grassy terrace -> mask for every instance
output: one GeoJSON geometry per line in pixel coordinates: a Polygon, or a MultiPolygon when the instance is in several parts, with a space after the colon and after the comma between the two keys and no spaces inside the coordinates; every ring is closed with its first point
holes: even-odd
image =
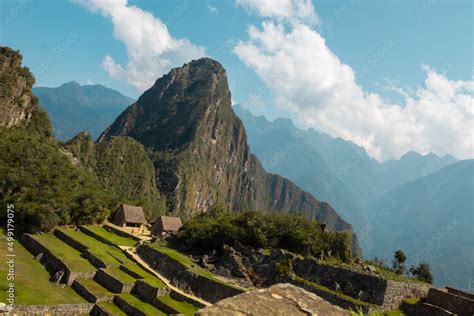
{"type": "Polygon", "coordinates": [[[130,263],[132,264],[127,264],[124,268],[139,276],[140,276],[141,280],[142,280],[148,284],[156,288],[161,288],[165,287],[165,284],[159,279],[150,273],[141,268],[140,266],[134,263],[130,263]]]}
{"type": "Polygon", "coordinates": [[[147,315],[155,315],[159,316],[164,315],[168,315],[152,305],[141,300],[129,293],[123,293],[119,296],[129,304],[135,307],[146,314],[147,315]]]}
{"type": "Polygon", "coordinates": [[[244,289],[229,283],[223,281],[216,275],[202,268],[192,261],[189,257],[184,254],[179,252],[176,250],[163,245],[164,244],[155,243],[150,246],[158,251],[172,259],[179,262],[185,266],[188,270],[196,274],[207,278],[220,283],[237,288],[244,290],[244,289]]]}
{"type": "Polygon", "coordinates": [[[138,243],[134,239],[120,236],[100,226],[95,226],[90,225],[86,226],[82,226],[82,227],[98,236],[103,238],[111,242],[116,245],[121,246],[125,246],[132,247],[136,245],[138,243]]]}
{"type": "MultiPolygon", "coordinates": [[[[50,276],[44,267],[16,240],[14,247],[15,253],[15,304],[43,304],[47,302],[51,304],[80,304],[87,302],[73,290],[67,286],[63,288],[59,285],[49,282],[50,276]]],[[[0,264],[0,302],[6,302],[6,296],[7,284],[6,280],[7,274],[7,268],[6,260],[2,260],[0,264]]],[[[7,250],[3,232],[0,229],[0,258],[6,258],[7,250]]]]}
{"type": "Polygon", "coordinates": [[[97,304],[101,307],[111,315],[118,316],[126,316],[126,314],[112,302],[101,302],[97,304]]]}
{"type": "Polygon", "coordinates": [[[131,284],[136,282],[137,281],[134,277],[118,268],[119,267],[115,267],[113,268],[103,269],[103,271],[112,276],[121,282],[125,284],[131,284]]]}
{"type": "Polygon", "coordinates": [[[189,315],[194,315],[195,313],[198,309],[197,307],[187,302],[183,301],[178,301],[174,299],[169,295],[165,295],[165,296],[158,297],[158,300],[174,309],[180,313],[180,314],[189,315]]]}
{"type": "Polygon", "coordinates": [[[114,294],[110,292],[95,281],[91,279],[76,279],[77,283],[78,282],[91,292],[95,294],[98,297],[103,297],[107,296],[110,297],[114,295],[114,294]]]}
{"type": "Polygon", "coordinates": [[[298,276],[295,276],[295,279],[300,282],[305,284],[318,290],[326,292],[340,297],[355,304],[356,305],[366,306],[370,306],[375,308],[378,307],[377,305],[362,301],[351,297],[347,295],[346,295],[340,291],[336,291],[328,288],[324,286],[318,284],[307,280],[298,276]]]}
{"type": "Polygon", "coordinates": [[[95,271],[96,269],[88,260],[82,257],[81,253],[60,240],[55,236],[51,234],[45,234],[41,235],[34,235],[33,238],[37,240],[48,249],[51,253],[65,262],[72,271],[77,272],[86,272],[95,271]]]}
{"type": "Polygon", "coordinates": [[[105,244],[94,238],[80,231],[77,231],[73,229],[60,229],[60,231],[67,235],[78,242],[87,247],[90,252],[95,256],[101,260],[108,265],[117,266],[131,262],[121,250],[115,247],[105,244]]]}

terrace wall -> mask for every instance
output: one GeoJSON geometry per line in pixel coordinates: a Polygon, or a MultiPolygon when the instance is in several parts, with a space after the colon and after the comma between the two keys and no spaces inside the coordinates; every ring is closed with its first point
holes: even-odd
{"type": "Polygon", "coordinates": [[[243,293],[243,290],[218,282],[194,273],[188,270],[186,266],[176,261],[147,245],[143,245],[137,248],[137,253],[153,268],[172,282],[174,285],[183,289],[187,289],[192,290],[193,294],[209,302],[214,303],[225,298],[237,295],[243,293]]]}
{"type": "Polygon", "coordinates": [[[22,242],[25,247],[29,251],[35,256],[36,256],[42,252],[42,256],[40,262],[45,265],[48,271],[52,274],[54,274],[59,271],[64,271],[64,277],[58,281],[65,283],[70,287],[76,278],[83,278],[90,279],[94,277],[96,271],[86,272],[75,272],[71,271],[67,264],[60,259],[55,256],[43,245],[30,234],[24,234],[22,237],[22,242]]]}
{"type": "Polygon", "coordinates": [[[12,314],[17,315],[29,315],[27,316],[34,315],[82,315],[89,314],[93,308],[95,304],[89,304],[69,304],[47,305],[16,305],[13,310],[12,314]]]}

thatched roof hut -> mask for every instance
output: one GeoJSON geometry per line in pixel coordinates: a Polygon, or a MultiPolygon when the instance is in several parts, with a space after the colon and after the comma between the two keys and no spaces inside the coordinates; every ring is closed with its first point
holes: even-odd
{"type": "Polygon", "coordinates": [[[115,225],[122,226],[126,226],[139,227],[145,224],[146,220],[144,215],[143,208],[139,206],[131,206],[133,205],[122,204],[117,210],[114,215],[112,221],[115,225]]]}
{"type": "Polygon", "coordinates": [[[151,232],[152,235],[157,236],[161,235],[163,233],[177,233],[182,226],[182,222],[180,218],[179,217],[161,216],[160,216],[156,222],[153,225],[151,232]]]}

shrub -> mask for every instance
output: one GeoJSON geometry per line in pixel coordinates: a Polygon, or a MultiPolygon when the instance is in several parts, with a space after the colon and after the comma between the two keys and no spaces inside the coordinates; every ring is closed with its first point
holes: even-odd
{"type": "Polygon", "coordinates": [[[257,248],[265,248],[276,247],[286,249],[293,252],[306,255],[316,255],[323,252],[346,262],[351,259],[351,238],[349,233],[343,232],[323,232],[318,222],[314,220],[310,221],[299,215],[293,214],[274,212],[267,213],[251,211],[245,212],[227,212],[219,209],[201,214],[186,222],[178,235],[179,240],[191,246],[206,249],[221,249],[226,243],[231,245],[236,241],[257,248]]]}

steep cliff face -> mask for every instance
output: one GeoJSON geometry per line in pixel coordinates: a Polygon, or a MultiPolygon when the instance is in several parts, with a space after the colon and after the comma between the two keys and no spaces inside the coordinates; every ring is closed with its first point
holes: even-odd
{"type": "Polygon", "coordinates": [[[330,229],[342,230],[351,228],[328,204],[318,202],[314,197],[300,189],[290,181],[279,176],[267,174],[256,157],[251,155],[243,125],[233,112],[231,105],[231,98],[225,70],[217,61],[206,58],[188,63],[180,68],[173,69],[170,73],[161,78],[132,105],[120,115],[112,125],[106,129],[99,139],[100,143],[110,140],[113,136],[124,135],[134,138],[146,147],[154,163],[157,173],[159,190],[167,195],[169,210],[184,217],[206,211],[215,203],[224,203],[232,210],[254,209],[263,211],[274,210],[290,212],[301,212],[326,223],[330,229]]]}
{"type": "Polygon", "coordinates": [[[37,106],[37,99],[31,94],[31,89],[34,82],[34,78],[26,67],[21,67],[22,57],[18,52],[6,47],[0,47],[0,125],[9,128],[13,126],[23,125],[27,125],[31,118],[35,107],[37,106]]]}

